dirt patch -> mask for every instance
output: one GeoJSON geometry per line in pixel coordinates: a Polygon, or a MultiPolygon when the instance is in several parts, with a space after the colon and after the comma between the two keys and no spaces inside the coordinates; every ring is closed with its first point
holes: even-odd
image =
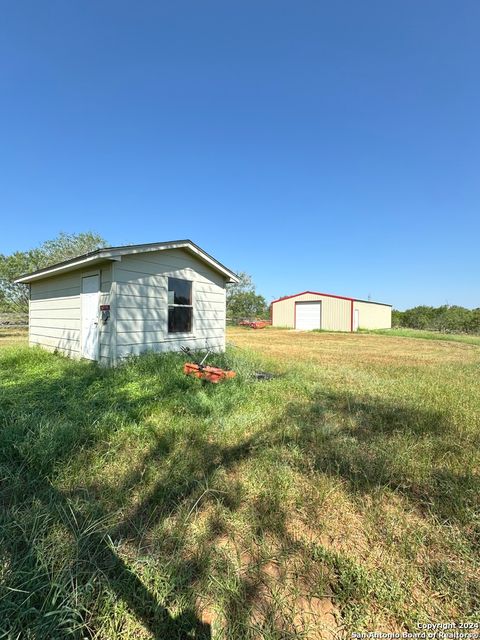
{"type": "MultiPolygon", "coordinates": [[[[299,636],[308,640],[332,640],[339,637],[341,629],[341,612],[335,604],[333,594],[329,588],[324,588],[325,594],[318,593],[318,567],[307,567],[303,558],[296,551],[286,552],[272,541],[271,556],[266,556],[266,547],[254,546],[240,548],[238,544],[227,536],[221,536],[214,543],[219,552],[227,555],[237,570],[239,579],[245,584],[244,594],[248,594],[245,604],[249,612],[250,623],[254,628],[259,629],[259,637],[267,629],[274,629],[299,636]]],[[[228,621],[216,619],[214,608],[200,600],[197,609],[199,617],[209,624],[216,623],[223,628],[228,621]]]]}
{"type": "Polygon", "coordinates": [[[307,633],[303,637],[315,640],[333,640],[339,637],[341,629],[339,625],[340,615],[339,611],[330,598],[326,596],[321,598],[315,597],[308,598],[300,595],[295,604],[297,611],[294,618],[294,627],[301,632],[307,633]]]}

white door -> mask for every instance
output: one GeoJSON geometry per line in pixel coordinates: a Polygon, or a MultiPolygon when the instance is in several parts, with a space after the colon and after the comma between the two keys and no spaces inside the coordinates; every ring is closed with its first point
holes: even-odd
{"type": "Polygon", "coordinates": [[[359,327],[359,309],[355,309],[354,312],[354,318],[353,327],[353,331],[358,331],[359,327]]]}
{"type": "Polygon", "coordinates": [[[295,307],[296,315],[295,328],[299,330],[306,330],[321,329],[321,302],[297,302],[295,307]]]}
{"type": "Polygon", "coordinates": [[[99,299],[100,279],[98,275],[94,275],[82,278],[81,309],[81,356],[88,359],[94,360],[98,359],[99,336],[98,329],[99,299]]]}

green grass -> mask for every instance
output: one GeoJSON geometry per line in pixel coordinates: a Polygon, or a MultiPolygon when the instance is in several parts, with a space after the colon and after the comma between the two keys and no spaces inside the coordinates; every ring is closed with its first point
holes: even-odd
{"type": "Polygon", "coordinates": [[[480,412],[478,386],[480,351],[475,345],[424,343],[380,336],[304,335],[281,331],[249,332],[234,328],[229,335],[236,345],[215,360],[238,371],[235,380],[207,387],[182,375],[182,355],[144,355],[113,370],[20,346],[0,348],[0,628],[5,638],[266,638],[315,638],[321,628],[353,630],[414,630],[418,620],[474,620],[480,613],[478,545],[480,541],[479,481],[480,412]],[[281,374],[269,382],[256,382],[252,373],[260,367],[281,374]]]}
{"type": "Polygon", "coordinates": [[[480,336],[464,334],[444,333],[434,331],[420,330],[404,328],[394,328],[390,329],[367,330],[363,329],[359,333],[382,335],[388,335],[398,337],[417,338],[431,340],[439,340],[459,342],[469,344],[480,345],[480,336]]]}

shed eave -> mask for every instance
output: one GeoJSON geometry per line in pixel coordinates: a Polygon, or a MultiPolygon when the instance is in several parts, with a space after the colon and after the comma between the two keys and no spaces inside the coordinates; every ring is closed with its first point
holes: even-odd
{"type": "Polygon", "coordinates": [[[95,254],[80,260],[76,260],[68,264],[62,264],[62,266],[53,265],[49,268],[23,276],[15,280],[15,284],[26,284],[62,273],[66,273],[84,267],[93,266],[106,261],[117,261],[118,258],[105,255],[95,254]]]}
{"type": "Polygon", "coordinates": [[[238,283],[239,279],[237,275],[220,263],[190,240],[182,240],[159,243],[155,243],[103,248],[51,266],[23,276],[15,280],[16,284],[25,284],[90,265],[106,260],[119,261],[123,255],[127,255],[172,249],[184,249],[188,251],[215,270],[223,275],[229,283],[238,283]]]}

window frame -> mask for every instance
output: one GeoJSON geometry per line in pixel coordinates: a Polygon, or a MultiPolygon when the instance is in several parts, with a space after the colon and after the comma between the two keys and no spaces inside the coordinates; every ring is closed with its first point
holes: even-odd
{"type": "Polygon", "coordinates": [[[174,276],[167,276],[167,335],[192,335],[194,328],[193,299],[193,281],[185,278],[181,278],[174,276]],[[174,309],[176,308],[191,309],[190,331],[170,331],[170,309],[174,309]],[[190,285],[190,304],[186,304],[170,303],[168,299],[170,291],[174,291],[174,301],[175,299],[175,289],[170,289],[170,280],[177,280],[190,285]]]}

